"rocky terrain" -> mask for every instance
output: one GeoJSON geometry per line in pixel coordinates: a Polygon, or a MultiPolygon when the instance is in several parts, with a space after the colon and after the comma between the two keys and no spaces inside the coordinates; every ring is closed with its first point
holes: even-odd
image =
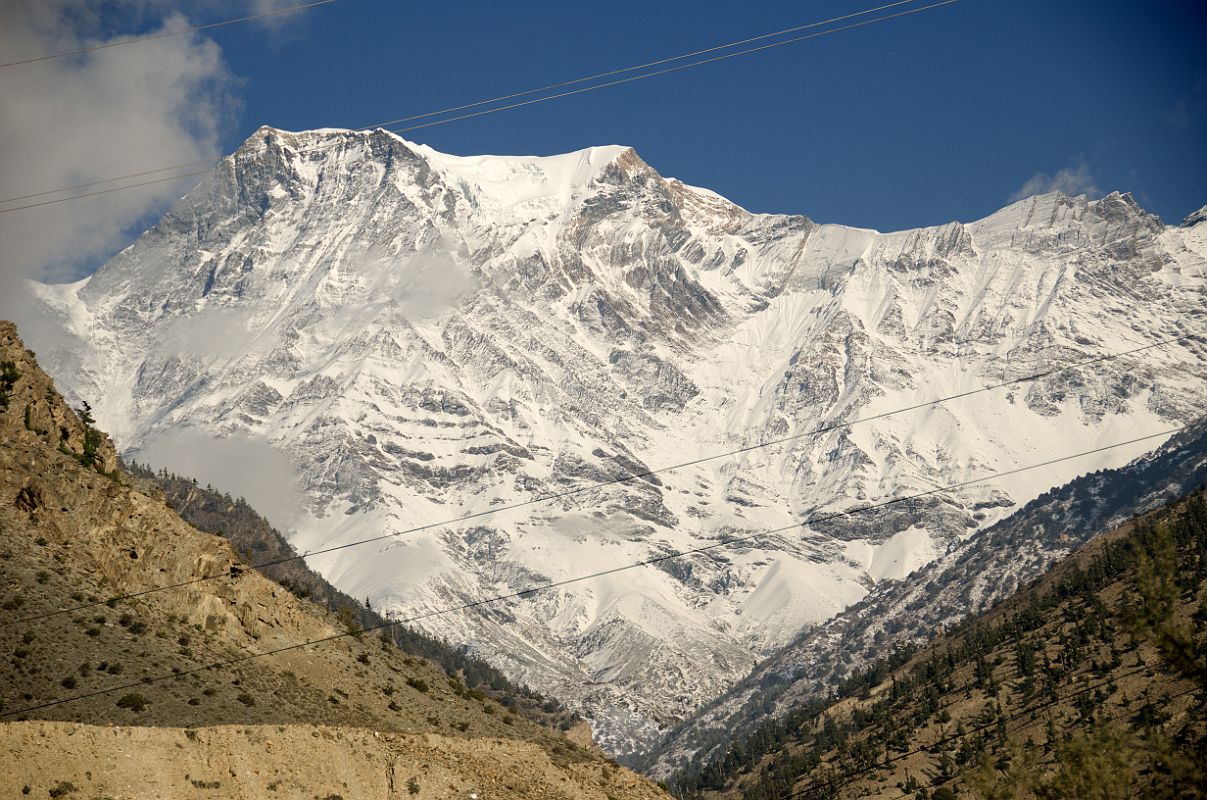
{"type": "MultiPolygon", "coordinates": [[[[1199,414],[1207,347],[1193,340],[817,435],[814,430],[1202,330],[1207,224],[1164,225],[1125,194],[1094,201],[1053,194],[1026,199],[979,221],[885,234],[791,216],[751,214],[711,192],[660,175],[630,148],[600,147],[553,157],[452,157],[386,133],[327,130],[291,133],[264,127],[129,248],[83,282],[39,287],[35,346],[75,402],[88,400],[127,455],[195,450],[226,441],[231,462],[252,446],[272,449],[301,499],[274,520],[298,550],[311,553],[580,488],[573,496],[312,556],[308,562],[343,592],[404,616],[434,611],[840,510],[1167,429],[1199,414]],[[588,489],[599,481],[772,441],[781,443],[639,480],[588,489]]],[[[994,483],[973,484],[876,517],[847,517],[510,602],[424,621],[426,632],[470,646],[515,681],[562,700],[590,719],[600,742],[615,754],[633,754],[745,676],[760,659],[863,598],[880,583],[907,575],[1047,490],[1089,470],[1122,465],[1161,442],[1156,440],[994,483]]]]}
{"type": "Polygon", "coordinates": [[[73,798],[158,798],[164,800],[314,798],[325,800],[488,797],[563,800],[604,800],[611,797],[666,797],[643,780],[609,762],[559,759],[537,744],[509,738],[458,738],[434,733],[404,734],[357,728],[302,725],[223,725],[199,728],[99,726],[59,722],[19,722],[0,725],[0,750],[21,767],[0,774],[0,794],[19,798],[28,786],[30,796],[73,798]]]}
{"type": "Polygon", "coordinates": [[[395,795],[412,794],[406,783],[413,777],[427,797],[452,797],[479,790],[506,797],[656,797],[658,788],[554,731],[531,722],[375,634],[361,633],[350,616],[333,615],[246,567],[226,538],[194,530],[165,505],[160,492],[145,493],[118,468],[110,441],[65,404],[8,322],[0,325],[0,559],[1,653],[0,696],[0,783],[6,796],[99,797],[260,796],[286,786],[288,796],[334,798],[347,789],[393,784],[395,795]],[[345,774],[322,765],[349,764],[345,774]],[[225,748],[250,746],[239,754],[225,748]]]}

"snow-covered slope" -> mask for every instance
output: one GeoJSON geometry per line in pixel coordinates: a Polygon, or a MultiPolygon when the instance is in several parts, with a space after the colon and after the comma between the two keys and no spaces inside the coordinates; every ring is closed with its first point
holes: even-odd
{"type": "MultiPolygon", "coordinates": [[[[550,158],[447,156],[381,131],[288,133],[264,127],[133,245],[84,282],[37,289],[47,309],[79,342],[34,342],[58,382],[94,404],[97,417],[128,452],[172,431],[264,439],[295,463],[307,510],[292,538],[301,551],[314,550],[493,508],[612,477],[783,437],[1184,333],[1202,332],[1207,225],[1167,228],[1122,194],[1095,201],[1052,194],[1021,201],[981,221],[889,234],[744,211],[715,194],[662,177],[628,148],[602,147],[550,158]]],[[[408,616],[793,522],[814,511],[846,508],[1161,430],[1200,412],[1207,347],[1189,342],[1029,383],[542,504],[316,557],[312,563],[342,590],[408,616]]],[[[582,709],[612,753],[627,753],[743,677],[760,657],[863,597],[880,580],[901,577],[1035,496],[1083,471],[1126,463],[1158,440],[989,484],[971,486],[874,516],[846,518],[485,608],[425,619],[428,630],[472,647],[517,678],[582,709]]]]}
{"type": "Polygon", "coordinates": [[[751,674],[696,713],[637,759],[638,765],[658,779],[669,779],[675,772],[700,774],[706,764],[718,762],[766,722],[828,695],[844,680],[902,646],[917,646],[1016,593],[1091,538],[1136,516],[1171,502],[1207,484],[1207,420],[1200,420],[1175,434],[1158,449],[1119,469],[1095,471],[1047,492],[918,570],[908,581],[885,582],[838,616],[805,632],[759,664],[751,674]]]}

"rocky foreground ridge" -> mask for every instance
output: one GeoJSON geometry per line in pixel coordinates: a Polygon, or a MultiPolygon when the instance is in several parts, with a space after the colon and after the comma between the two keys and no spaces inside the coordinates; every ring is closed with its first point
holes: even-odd
{"type": "Polygon", "coordinates": [[[350,632],[347,623],[247,568],[225,538],[192,529],[164,504],[162,494],[140,492],[114,464],[112,445],[65,404],[9,323],[0,322],[0,601],[5,613],[0,629],[0,794],[7,796],[144,798],[263,797],[463,797],[472,792],[499,797],[658,797],[658,788],[597,754],[509,712],[505,707],[374,635],[347,635],[315,645],[305,643],[350,632]],[[221,577],[113,602],[106,600],[215,575],[221,577]],[[248,659],[284,647],[283,653],[248,659]]]}

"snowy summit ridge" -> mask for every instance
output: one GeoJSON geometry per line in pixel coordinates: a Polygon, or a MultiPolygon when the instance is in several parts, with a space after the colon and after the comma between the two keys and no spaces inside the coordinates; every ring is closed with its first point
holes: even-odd
{"type": "MultiPolygon", "coordinates": [[[[554,157],[451,157],[383,131],[285,132],[263,127],[129,248],[83,282],[37,288],[48,315],[77,338],[67,343],[34,342],[57,382],[94,404],[98,420],[130,454],[180,432],[267,442],[295,466],[305,509],[291,540],[306,552],[492,509],[645,470],[798,435],[783,444],[311,559],[342,590],[406,617],[606,569],[1152,433],[1199,414],[1207,348],[1193,341],[817,435],[810,431],[1203,329],[1205,228],[1168,228],[1121,194],[1095,201],[1052,194],[1022,200],[980,221],[885,234],[788,216],[751,214],[714,193],[662,177],[627,147],[600,147],[554,157]]],[[[628,754],[742,677],[759,658],[858,600],[880,581],[902,578],[1041,492],[1085,471],[1126,463],[1159,439],[1001,480],[974,484],[870,515],[848,516],[462,613],[428,617],[421,625],[492,660],[511,675],[580,709],[611,753],[628,754]]]]}

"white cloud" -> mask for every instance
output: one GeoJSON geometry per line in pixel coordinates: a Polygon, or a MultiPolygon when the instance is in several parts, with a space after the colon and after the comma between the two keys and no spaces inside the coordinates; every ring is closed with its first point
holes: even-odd
{"type": "Polygon", "coordinates": [[[1036,195],[1059,191],[1071,196],[1084,194],[1094,199],[1101,197],[1103,193],[1098,187],[1087,163],[1083,158],[1079,158],[1071,165],[1053,174],[1039,173],[1031,177],[1011,196],[1010,201],[1013,202],[1036,195]]]}
{"type": "MultiPolygon", "coordinates": [[[[229,72],[219,46],[199,33],[161,38],[79,55],[0,69],[0,199],[218,156],[221,139],[236,118],[238,81],[229,72]]],[[[64,335],[31,310],[22,286],[26,278],[51,282],[78,279],[126,244],[196,182],[195,178],[0,215],[0,318],[16,319],[27,341],[36,347],[61,340],[64,335]]],[[[0,61],[12,61],[93,46],[113,40],[254,13],[293,4],[291,0],[0,0],[0,61]]],[[[134,457],[242,496],[281,529],[294,522],[301,508],[291,462],[261,439],[232,437],[219,439],[187,429],[147,441],[134,457]]],[[[263,21],[274,34],[276,25],[302,13],[263,21]]],[[[4,204],[0,208],[56,198],[52,195],[4,204]]],[[[217,316],[206,323],[216,326],[227,321],[217,316]]]]}
{"type": "MultiPolygon", "coordinates": [[[[301,26],[306,18],[308,11],[293,13],[283,13],[257,20],[257,24],[273,32],[279,32],[285,29],[293,30],[301,26]]],[[[251,7],[247,14],[265,14],[298,5],[304,0],[252,0],[251,7]]]]}
{"type": "Polygon", "coordinates": [[[262,439],[245,436],[215,438],[210,434],[184,429],[153,437],[130,455],[136,461],[196,479],[200,485],[210,484],[221,491],[245,498],[251,506],[280,530],[285,531],[299,520],[302,510],[302,498],[297,486],[297,475],[289,459],[262,439]]]}
{"type": "MultiPolygon", "coordinates": [[[[464,270],[450,254],[456,245],[442,240],[419,252],[391,255],[374,245],[349,258],[346,268],[349,275],[365,281],[364,296],[369,304],[391,301],[394,309],[410,322],[418,322],[438,317],[457,305],[478,287],[478,279],[464,270]]],[[[347,306],[345,313],[360,313],[355,305],[347,306]]]]}
{"type": "Polygon", "coordinates": [[[415,255],[408,263],[399,263],[396,269],[382,272],[385,284],[384,289],[393,299],[401,314],[410,321],[420,321],[437,317],[456,305],[476,288],[476,281],[469,275],[452,259],[440,252],[428,252],[415,255]]]}
{"type": "MultiPolygon", "coordinates": [[[[148,41],[76,56],[0,69],[0,194],[7,198],[218,155],[220,135],[234,119],[236,85],[216,44],[194,34],[148,41]]],[[[136,226],[143,224],[191,186],[187,180],[101,195],[97,197],[0,214],[0,317],[21,316],[20,279],[27,277],[51,281],[72,280],[125,244],[136,226]]],[[[102,8],[133,26],[132,31],[143,33],[149,20],[159,30],[185,28],[190,22],[157,0],[119,0],[117,4],[94,0],[0,0],[0,51],[11,60],[95,45],[113,39],[111,19],[100,16],[102,8]]],[[[0,208],[51,199],[54,195],[6,204],[0,208]]]]}

